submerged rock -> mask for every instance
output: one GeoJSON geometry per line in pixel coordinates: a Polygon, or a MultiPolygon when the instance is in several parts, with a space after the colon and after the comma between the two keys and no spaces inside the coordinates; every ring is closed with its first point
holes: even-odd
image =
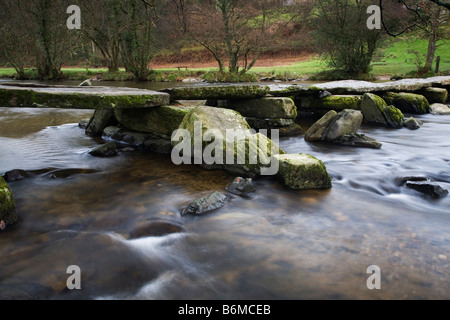
{"type": "Polygon", "coordinates": [[[401,177],[397,177],[395,180],[398,185],[401,186],[405,185],[408,181],[414,182],[418,182],[429,181],[428,177],[424,176],[405,176],[401,177]]]}
{"type": "Polygon", "coordinates": [[[83,119],[79,121],[78,126],[78,127],[82,129],[86,129],[88,127],[90,120],[91,119],[83,119]]]}
{"type": "Polygon", "coordinates": [[[378,140],[369,137],[363,134],[353,133],[355,134],[344,135],[335,140],[335,142],[341,145],[346,146],[365,148],[381,149],[382,145],[378,140]]]}
{"type": "Polygon", "coordinates": [[[216,192],[210,195],[210,196],[198,199],[188,205],[181,213],[183,216],[188,215],[197,215],[197,216],[206,214],[215,210],[222,208],[228,201],[228,197],[220,192],[216,192]]]}
{"type": "Polygon", "coordinates": [[[55,294],[55,292],[52,288],[36,283],[24,282],[26,283],[0,283],[0,300],[37,300],[47,300],[52,298],[55,294]]]}
{"type": "Polygon", "coordinates": [[[284,155],[276,155],[275,157],[280,163],[279,171],[277,176],[285,185],[291,189],[299,190],[322,189],[328,189],[332,187],[331,177],[329,175],[323,162],[312,156],[307,154],[286,154],[284,155]]]}
{"type": "Polygon", "coordinates": [[[404,117],[401,111],[393,106],[388,107],[386,103],[382,98],[378,96],[373,94],[368,93],[364,95],[361,107],[362,112],[366,121],[371,124],[394,128],[402,128],[403,126],[404,117]]]}
{"type": "Polygon", "coordinates": [[[90,119],[85,131],[87,135],[92,136],[102,136],[103,131],[106,127],[111,126],[117,124],[117,121],[114,116],[114,113],[112,109],[99,109],[95,111],[95,112],[91,119],[90,119]]]}
{"type": "Polygon", "coordinates": [[[0,175],[0,223],[2,227],[2,230],[8,226],[14,224],[18,219],[16,212],[15,206],[15,202],[13,194],[10,188],[6,183],[4,179],[0,175]]]}
{"type": "Polygon", "coordinates": [[[97,157],[112,157],[117,155],[117,149],[119,148],[119,144],[115,142],[108,142],[108,143],[93,148],[89,153],[91,155],[97,157]]]}
{"type": "Polygon", "coordinates": [[[123,129],[115,126],[105,128],[102,136],[106,139],[111,139],[123,143],[130,145],[144,151],[153,152],[161,154],[170,154],[172,150],[172,145],[169,137],[159,136],[155,134],[150,134],[135,132],[123,129]]]}
{"type": "Polygon", "coordinates": [[[447,90],[443,88],[438,88],[430,87],[428,88],[422,89],[419,93],[425,97],[431,104],[438,103],[444,103],[447,101],[448,97],[448,92],[447,90]]]}
{"type": "Polygon", "coordinates": [[[404,127],[409,129],[412,130],[417,130],[421,128],[423,124],[423,122],[412,117],[411,117],[404,121],[404,127]]]}
{"type": "Polygon", "coordinates": [[[244,179],[246,178],[238,177],[228,186],[227,186],[226,190],[233,194],[241,196],[250,193],[256,192],[256,185],[254,181],[250,178],[244,179]]]}
{"type": "Polygon", "coordinates": [[[184,231],[183,227],[169,222],[159,221],[145,221],[138,226],[132,231],[130,232],[129,237],[130,240],[142,238],[147,237],[160,237],[165,236],[170,234],[179,233],[184,231]]]}
{"type": "Polygon", "coordinates": [[[421,193],[431,196],[432,198],[439,199],[447,196],[449,192],[449,191],[444,189],[440,186],[434,183],[428,182],[416,182],[408,181],[406,184],[407,187],[411,189],[415,190],[421,193]]]}
{"type": "Polygon", "coordinates": [[[178,129],[182,121],[191,108],[182,106],[162,106],[162,107],[131,109],[115,109],[114,114],[117,121],[127,128],[133,131],[145,133],[153,133],[162,134],[170,137],[174,131],[178,129]]]}
{"type": "Polygon", "coordinates": [[[408,93],[398,93],[390,92],[385,94],[383,98],[389,105],[393,105],[405,113],[420,114],[425,114],[430,112],[430,105],[427,99],[423,95],[408,93]]]}
{"type": "Polygon", "coordinates": [[[444,104],[436,103],[430,106],[430,110],[431,114],[436,115],[450,115],[450,107],[444,104]]]}
{"type": "Polygon", "coordinates": [[[30,174],[23,170],[15,169],[17,170],[12,170],[7,172],[4,174],[4,178],[6,181],[7,182],[13,182],[22,180],[26,178],[30,177],[30,174]]]}

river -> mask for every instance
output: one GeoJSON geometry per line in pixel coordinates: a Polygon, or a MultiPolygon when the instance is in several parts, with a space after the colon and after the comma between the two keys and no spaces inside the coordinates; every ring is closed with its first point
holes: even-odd
{"type": "MultiPolygon", "coordinates": [[[[275,180],[267,178],[257,179],[258,191],[247,198],[235,197],[222,209],[202,217],[181,217],[180,209],[191,201],[214,191],[225,192],[225,187],[235,178],[221,171],[209,172],[195,166],[175,166],[168,156],[126,151],[111,159],[93,158],[87,152],[99,142],[85,135],[77,125],[78,121],[91,115],[92,111],[0,108],[0,174],[15,169],[34,171],[33,177],[10,184],[15,196],[20,221],[0,234],[0,297],[30,299],[382,299],[447,299],[450,295],[450,197],[435,201],[399,185],[396,178],[423,174],[450,190],[450,116],[417,115],[425,124],[419,131],[393,130],[363,125],[360,131],[384,143],[381,150],[351,148],[305,142],[302,137],[281,138],[280,145],[288,153],[308,152],[324,161],[333,180],[333,189],[324,191],[290,191],[275,180]],[[80,266],[82,290],[66,289],[67,268],[72,265],[80,266]],[[381,290],[367,290],[367,267],[376,264],[381,270],[381,290]]],[[[305,130],[312,123],[309,118],[298,122],[305,130]]]]}

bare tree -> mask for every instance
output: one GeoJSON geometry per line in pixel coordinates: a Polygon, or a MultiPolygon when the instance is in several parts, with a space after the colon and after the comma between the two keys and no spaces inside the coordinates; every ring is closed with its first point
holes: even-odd
{"type": "MultiPolygon", "coordinates": [[[[433,62],[434,62],[436,50],[440,46],[439,41],[445,41],[445,36],[441,31],[441,27],[447,24],[449,19],[450,11],[448,10],[450,3],[443,1],[439,1],[399,0],[398,2],[400,5],[399,9],[410,14],[402,19],[388,18],[383,14],[382,17],[383,26],[386,32],[391,36],[396,37],[408,30],[415,28],[422,30],[428,37],[428,46],[425,63],[421,71],[422,74],[431,71],[433,62]],[[401,26],[399,30],[395,30],[392,26],[392,20],[397,25],[401,26]]],[[[386,12],[386,6],[383,0],[380,0],[380,6],[382,9],[382,13],[386,12]]]]}
{"type": "Polygon", "coordinates": [[[221,73],[225,73],[226,67],[228,61],[228,72],[235,74],[244,74],[254,66],[266,42],[270,40],[270,35],[275,34],[274,27],[277,21],[273,17],[280,13],[280,7],[275,11],[279,1],[273,0],[248,1],[240,0],[173,0],[179,15],[182,28],[190,37],[209,51],[217,62],[221,73]]]}

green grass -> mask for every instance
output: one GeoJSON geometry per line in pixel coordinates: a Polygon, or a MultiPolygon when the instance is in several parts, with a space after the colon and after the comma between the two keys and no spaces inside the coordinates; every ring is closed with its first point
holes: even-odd
{"type": "MultiPolygon", "coordinates": [[[[428,40],[419,38],[417,31],[406,37],[398,38],[394,39],[390,38],[376,54],[372,66],[372,70],[373,76],[413,75],[417,70],[417,58],[413,51],[420,52],[419,60],[423,64],[425,60],[425,56],[428,44],[428,40]]],[[[276,67],[255,67],[250,71],[258,76],[254,77],[274,77],[281,80],[302,78],[316,74],[327,70],[326,63],[321,58],[316,56],[307,61],[296,63],[288,66],[276,67]]],[[[122,81],[133,80],[133,76],[122,69],[116,73],[109,74],[106,68],[95,69],[77,68],[62,68],[64,78],[72,80],[83,80],[101,75],[102,79],[106,81],[111,80],[122,81]]],[[[155,69],[149,77],[150,81],[175,81],[190,77],[201,77],[204,75],[219,70],[216,68],[209,68],[182,70],[175,68],[155,69]]],[[[441,57],[440,70],[441,73],[450,73],[450,41],[447,41],[438,48],[436,55],[441,57]]],[[[14,77],[15,73],[14,69],[10,68],[0,68],[0,77],[14,77]]],[[[37,79],[36,71],[29,69],[27,71],[31,79],[37,79]]]]}

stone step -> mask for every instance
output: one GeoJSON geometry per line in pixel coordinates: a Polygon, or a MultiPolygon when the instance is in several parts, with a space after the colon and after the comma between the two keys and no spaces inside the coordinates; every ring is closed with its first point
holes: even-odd
{"type": "Polygon", "coordinates": [[[31,84],[2,83],[0,86],[0,107],[21,107],[44,108],[81,109],[111,109],[144,108],[155,107],[169,104],[171,98],[168,94],[149,90],[115,87],[85,87],[63,86],[50,86],[31,84]]]}

